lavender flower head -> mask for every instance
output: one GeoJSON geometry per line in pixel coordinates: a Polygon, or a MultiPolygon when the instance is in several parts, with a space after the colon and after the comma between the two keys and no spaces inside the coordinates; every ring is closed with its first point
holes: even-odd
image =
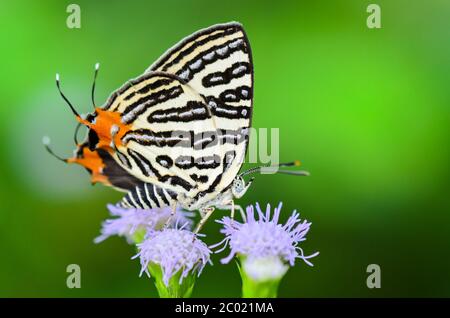
{"type": "Polygon", "coordinates": [[[165,229],[158,231],[151,230],[147,233],[146,238],[143,242],[137,245],[139,253],[132,258],[140,257],[141,269],[140,276],[145,272],[149,277],[150,275],[148,268],[150,264],[156,264],[160,266],[163,274],[163,280],[166,286],[169,286],[169,281],[176,273],[181,272],[179,283],[192,272],[199,276],[207,263],[212,264],[210,258],[211,251],[205,243],[199,239],[197,235],[185,229],[185,225],[180,228],[165,229]]]}
{"type": "Polygon", "coordinates": [[[264,213],[258,204],[256,204],[256,216],[254,206],[248,206],[246,210],[246,222],[241,223],[226,216],[217,222],[223,224],[221,232],[226,235],[225,239],[212,247],[223,246],[218,252],[223,251],[229,243],[231,252],[227,257],[221,260],[222,263],[229,263],[236,255],[245,257],[243,264],[244,270],[253,278],[258,280],[271,278],[282,277],[287,270],[286,262],[292,267],[297,259],[301,259],[308,265],[313,266],[309,259],[318,255],[318,252],[308,256],[305,256],[302,248],[297,245],[306,239],[305,237],[309,230],[311,223],[305,220],[301,221],[298,213],[294,211],[285,224],[278,224],[282,203],[280,203],[278,207],[274,209],[272,219],[270,205],[268,205],[264,213]]]}
{"type": "MultiPolygon", "coordinates": [[[[169,207],[147,210],[131,208],[123,208],[110,204],[107,206],[111,215],[116,218],[106,219],[102,224],[101,233],[94,241],[95,243],[99,243],[111,236],[117,235],[125,237],[130,244],[133,243],[133,236],[136,232],[141,231],[145,233],[150,230],[160,229],[170,217],[172,209],[169,207]]],[[[186,224],[186,228],[191,228],[193,223],[191,219],[189,219],[193,213],[177,209],[176,213],[168,226],[173,226],[178,222],[182,224],[186,224]]]]}

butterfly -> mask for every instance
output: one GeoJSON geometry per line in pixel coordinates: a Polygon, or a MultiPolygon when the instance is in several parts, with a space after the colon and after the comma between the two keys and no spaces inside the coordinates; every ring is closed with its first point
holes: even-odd
{"type": "MultiPolygon", "coordinates": [[[[202,218],[197,227],[197,233],[215,209],[231,209],[233,217],[235,208],[243,214],[242,208],[234,204],[234,200],[243,197],[252,183],[253,177],[246,183],[243,176],[260,171],[265,167],[256,167],[239,174],[248,146],[253,108],[253,91],[254,75],[251,48],[246,34],[241,24],[233,22],[217,25],[198,31],[184,39],[167,51],[140,76],[129,81],[112,93],[103,107],[95,107],[94,96],[95,86],[99,65],[96,64],[92,93],[94,111],[82,117],[62,92],[58,74],[56,83],[59,92],[74,114],[79,124],[75,133],[77,147],[72,158],[59,158],[65,162],[79,164],[89,171],[93,183],[99,182],[127,193],[118,205],[125,208],[149,209],[167,206],[173,207],[174,212],[177,205],[189,211],[199,210],[202,218]],[[86,139],[79,144],[76,138],[79,126],[85,126],[88,130],[86,139]]],[[[283,173],[298,175],[308,175],[305,171],[277,170],[283,173]]],[[[298,161],[275,166],[299,166],[298,161]]],[[[56,156],[46,142],[46,149],[56,156]]]]}

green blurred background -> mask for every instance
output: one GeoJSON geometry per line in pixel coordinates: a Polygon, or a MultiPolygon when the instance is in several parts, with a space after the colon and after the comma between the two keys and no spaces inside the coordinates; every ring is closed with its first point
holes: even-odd
{"type": "MultiPolygon", "coordinates": [[[[81,8],[81,29],[66,28],[68,1],[2,1],[0,5],[1,74],[0,133],[3,141],[0,159],[0,296],[89,297],[138,297],[157,296],[150,279],[138,277],[139,262],[131,259],[135,251],[120,238],[112,238],[97,246],[92,241],[98,234],[101,221],[107,217],[106,203],[118,201],[120,194],[99,185],[92,187],[86,172],[82,168],[61,164],[42,149],[41,137],[48,134],[57,153],[70,156],[73,146],[74,118],[58,95],[54,81],[55,72],[61,72],[63,90],[82,113],[90,110],[90,89],[94,63],[101,62],[96,101],[103,103],[111,92],[127,80],[140,74],[166,49],[190,33],[213,24],[235,20],[244,24],[252,45],[255,67],[254,127],[280,128],[280,160],[300,159],[312,175],[308,179],[279,175],[259,176],[240,204],[284,202],[284,219],[295,209],[314,224],[303,247],[308,254],[320,250],[312,269],[301,262],[289,271],[280,287],[281,297],[418,297],[450,297],[449,131],[450,113],[450,3],[446,1],[376,1],[382,8],[382,29],[367,29],[366,22],[368,1],[173,1],[77,1],[81,8]],[[81,289],[67,289],[66,284],[66,266],[73,263],[81,265],[81,289]],[[373,263],[381,266],[381,289],[366,288],[366,266],[373,263]]],[[[240,279],[235,264],[220,265],[220,255],[214,255],[215,266],[206,268],[193,294],[198,297],[237,297],[240,293],[240,279]]],[[[205,228],[208,243],[217,242],[221,237],[217,223],[209,222],[205,228]]]]}

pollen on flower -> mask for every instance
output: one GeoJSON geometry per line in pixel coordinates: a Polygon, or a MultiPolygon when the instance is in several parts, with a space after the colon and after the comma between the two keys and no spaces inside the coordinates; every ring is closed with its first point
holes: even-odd
{"type": "MultiPolygon", "coordinates": [[[[143,230],[144,234],[148,231],[162,228],[171,215],[171,208],[169,207],[147,210],[131,208],[124,208],[109,204],[107,207],[114,218],[108,219],[102,223],[101,234],[94,241],[95,243],[99,243],[111,236],[115,235],[125,237],[129,243],[133,243],[132,236],[138,231],[143,230]]],[[[176,223],[184,224],[187,229],[192,228],[193,223],[190,218],[193,214],[184,210],[178,209],[174,217],[169,225],[173,227],[176,223]]]]}
{"type": "MultiPolygon", "coordinates": [[[[216,252],[222,252],[229,244],[231,252],[227,257],[221,260],[222,263],[229,263],[236,255],[245,257],[251,268],[256,268],[259,272],[260,266],[254,266],[261,263],[254,260],[269,259],[276,257],[292,266],[297,258],[302,259],[308,265],[313,266],[309,259],[318,255],[318,252],[305,257],[302,248],[297,245],[306,239],[305,237],[309,230],[311,223],[300,219],[299,215],[295,210],[284,225],[278,223],[280,213],[282,205],[281,202],[278,207],[274,209],[272,218],[270,206],[268,204],[265,212],[263,212],[258,204],[256,204],[256,214],[254,206],[249,206],[246,210],[247,222],[241,223],[228,217],[225,217],[217,222],[223,224],[221,232],[226,236],[224,240],[211,247],[224,246],[216,252]]],[[[281,266],[276,267],[282,272],[281,266]]]]}
{"type": "Polygon", "coordinates": [[[161,231],[152,231],[148,232],[146,238],[142,243],[137,245],[139,253],[133,257],[135,258],[140,257],[141,269],[140,276],[145,272],[149,277],[150,275],[148,268],[149,264],[156,264],[160,266],[163,274],[163,281],[168,287],[170,278],[180,271],[180,284],[185,277],[190,273],[200,275],[203,269],[207,263],[211,263],[210,257],[211,251],[205,243],[199,239],[197,235],[181,227],[179,228],[165,229],[161,231]]]}

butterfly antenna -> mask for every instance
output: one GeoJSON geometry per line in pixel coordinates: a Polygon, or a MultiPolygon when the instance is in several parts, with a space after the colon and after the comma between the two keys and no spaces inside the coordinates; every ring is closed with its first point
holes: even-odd
{"type": "Polygon", "coordinates": [[[284,170],[277,170],[276,173],[286,174],[288,175],[305,176],[310,176],[310,173],[307,171],[302,170],[298,171],[284,170]]]}
{"type": "MultiPolygon", "coordinates": [[[[264,170],[262,169],[269,170],[271,168],[288,167],[293,166],[297,166],[297,167],[301,165],[300,161],[297,160],[292,162],[282,163],[274,165],[264,166],[255,167],[245,171],[240,174],[241,177],[254,173],[261,172],[264,170]]],[[[302,176],[310,176],[309,172],[301,170],[300,171],[282,170],[278,170],[278,169],[273,172],[277,173],[293,175],[302,176]]]]}
{"type": "Polygon", "coordinates": [[[76,117],[82,118],[80,116],[73,106],[63,93],[60,87],[60,77],[58,73],[56,75],[56,84],[59,92],[62,97],[69,106],[72,111],[76,117]]]}
{"type": "Polygon", "coordinates": [[[99,69],[100,64],[98,63],[95,64],[94,78],[92,88],[91,95],[92,103],[95,110],[95,93],[96,81],[99,69]]]}
{"type": "Polygon", "coordinates": [[[63,162],[67,163],[67,159],[65,159],[55,154],[51,148],[50,147],[50,138],[48,136],[44,136],[42,140],[42,144],[43,143],[46,150],[53,156],[59,160],[63,162]]]}

